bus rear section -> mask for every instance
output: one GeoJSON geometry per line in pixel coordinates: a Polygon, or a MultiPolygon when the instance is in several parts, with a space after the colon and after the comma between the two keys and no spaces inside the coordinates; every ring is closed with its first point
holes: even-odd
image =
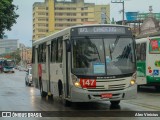
{"type": "Polygon", "coordinates": [[[150,38],[149,41],[149,54],[148,54],[146,62],[147,62],[146,67],[146,72],[147,84],[150,85],[154,85],[158,91],[159,89],[160,91],[160,37],[153,37],[155,38],[150,38]]]}
{"type": "Polygon", "coordinates": [[[138,39],[136,40],[137,42],[137,80],[139,85],[142,85],[155,86],[159,91],[160,87],[160,37],[149,37],[147,38],[138,39]]]}

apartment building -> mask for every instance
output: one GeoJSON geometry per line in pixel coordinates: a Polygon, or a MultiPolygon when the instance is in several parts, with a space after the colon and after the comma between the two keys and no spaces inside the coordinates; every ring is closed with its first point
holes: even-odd
{"type": "Polygon", "coordinates": [[[104,23],[110,23],[110,5],[95,5],[95,3],[85,3],[85,1],[83,0],[73,0],[69,1],[61,0],[46,0],[43,2],[35,2],[33,5],[33,34],[32,39],[35,40],[42,38],[52,33],[63,29],[67,27],[84,24],[89,23],[95,23],[99,24],[104,23]]]}
{"type": "Polygon", "coordinates": [[[19,47],[20,51],[21,61],[23,65],[30,64],[31,64],[32,58],[32,48],[28,47],[27,48],[24,44],[20,43],[19,47]]]}

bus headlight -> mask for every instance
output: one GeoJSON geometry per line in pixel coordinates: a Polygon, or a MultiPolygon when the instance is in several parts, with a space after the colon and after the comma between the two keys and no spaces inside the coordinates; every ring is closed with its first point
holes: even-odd
{"type": "Polygon", "coordinates": [[[131,86],[135,84],[136,84],[136,74],[135,72],[132,76],[132,78],[130,82],[130,86],[131,86]]]}
{"type": "Polygon", "coordinates": [[[77,80],[74,84],[75,87],[77,87],[81,88],[81,86],[79,82],[77,80]]]}
{"type": "Polygon", "coordinates": [[[71,76],[73,84],[75,87],[81,88],[81,86],[80,82],[79,82],[77,77],[76,76],[72,74],[71,76]]]}
{"type": "Polygon", "coordinates": [[[136,83],[135,80],[131,80],[130,83],[131,86],[135,84],[136,83]]]}

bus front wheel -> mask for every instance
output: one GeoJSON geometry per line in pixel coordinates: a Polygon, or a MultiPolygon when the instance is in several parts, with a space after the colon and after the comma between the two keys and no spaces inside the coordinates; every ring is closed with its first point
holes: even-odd
{"type": "Polygon", "coordinates": [[[43,86],[41,81],[40,84],[40,91],[41,97],[46,97],[47,95],[47,93],[43,91],[43,86]]]}
{"type": "Polygon", "coordinates": [[[115,106],[119,105],[120,101],[121,100],[116,100],[118,101],[110,101],[111,103],[111,105],[115,106]]]}

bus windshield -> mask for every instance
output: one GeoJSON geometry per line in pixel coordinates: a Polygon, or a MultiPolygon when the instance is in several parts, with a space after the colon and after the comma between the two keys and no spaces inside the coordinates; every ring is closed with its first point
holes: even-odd
{"type": "Polygon", "coordinates": [[[72,72],[77,75],[119,75],[133,73],[135,70],[135,57],[133,44],[133,40],[132,38],[120,37],[113,37],[107,38],[109,37],[103,38],[94,38],[84,37],[82,38],[74,38],[72,44],[73,42],[73,47],[72,68],[72,72]]]}
{"type": "Polygon", "coordinates": [[[4,62],[4,66],[10,67],[14,67],[15,64],[14,61],[10,61],[6,60],[4,62]]]}

